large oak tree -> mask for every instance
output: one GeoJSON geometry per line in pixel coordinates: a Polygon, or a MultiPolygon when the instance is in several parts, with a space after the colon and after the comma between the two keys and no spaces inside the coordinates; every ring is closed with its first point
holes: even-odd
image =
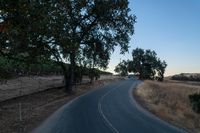
{"type": "Polygon", "coordinates": [[[1,25],[0,38],[0,55],[9,57],[10,58],[27,62],[32,61],[38,62],[41,59],[54,59],[62,67],[65,77],[66,89],[71,90],[75,75],[74,74],[78,57],[85,57],[82,59],[92,59],[94,67],[107,66],[111,54],[116,46],[121,46],[121,53],[128,51],[128,44],[130,35],[132,35],[134,31],[135,16],[130,14],[130,9],[128,6],[128,0],[62,0],[58,1],[52,0],[47,1],[45,0],[11,0],[7,1],[1,0],[0,7],[0,21],[1,25]],[[66,67],[65,63],[69,63],[70,67],[66,67]]]}

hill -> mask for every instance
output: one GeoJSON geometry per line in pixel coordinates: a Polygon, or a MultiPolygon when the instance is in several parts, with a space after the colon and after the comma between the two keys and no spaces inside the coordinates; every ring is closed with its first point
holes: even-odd
{"type": "Polygon", "coordinates": [[[171,77],[172,80],[176,80],[189,81],[200,81],[200,73],[180,73],[182,74],[178,74],[171,77]]]}

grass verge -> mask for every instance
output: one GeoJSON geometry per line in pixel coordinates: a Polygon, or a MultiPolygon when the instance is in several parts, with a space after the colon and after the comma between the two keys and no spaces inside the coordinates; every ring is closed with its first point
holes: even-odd
{"type": "Polygon", "coordinates": [[[188,84],[180,81],[176,82],[168,80],[168,81],[161,83],[162,82],[150,81],[145,81],[137,87],[137,89],[133,92],[134,96],[139,103],[145,108],[157,116],[166,121],[176,126],[183,128],[189,132],[196,133],[200,133],[200,114],[195,113],[192,109],[191,104],[189,100],[189,95],[198,92],[200,92],[200,85],[196,83],[192,84],[192,83],[188,84]]]}

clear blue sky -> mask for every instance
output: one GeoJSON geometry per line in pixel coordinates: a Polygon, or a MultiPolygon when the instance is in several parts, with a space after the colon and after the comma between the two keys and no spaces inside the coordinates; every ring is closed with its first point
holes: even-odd
{"type": "Polygon", "coordinates": [[[166,72],[166,76],[184,72],[189,72],[200,73],[200,19],[200,0],[129,0],[130,3],[129,6],[132,9],[131,13],[137,15],[137,22],[135,25],[135,34],[131,37],[129,53],[120,56],[118,47],[112,55],[109,66],[108,71],[114,72],[115,66],[120,62],[120,58],[123,59],[131,59],[131,53],[133,48],[139,47],[145,49],[150,49],[155,50],[160,58],[168,63],[168,66],[166,72]]]}

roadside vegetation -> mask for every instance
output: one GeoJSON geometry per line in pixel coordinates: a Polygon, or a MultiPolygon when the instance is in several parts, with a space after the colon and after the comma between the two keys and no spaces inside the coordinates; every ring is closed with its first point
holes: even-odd
{"type": "Polygon", "coordinates": [[[120,75],[125,76],[129,73],[131,72],[140,77],[138,78],[143,80],[146,79],[154,80],[163,81],[165,70],[167,66],[167,63],[159,58],[157,56],[156,52],[148,49],[149,50],[145,50],[140,48],[137,48],[132,51],[132,60],[128,60],[126,61],[124,60],[117,65],[115,69],[115,72],[119,73],[120,75]]]}
{"type": "Polygon", "coordinates": [[[192,109],[196,112],[200,114],[200,92],[199,92],[197,93],[196,93],[189,95],[189,97],[192,107],[192,109]]]}
{"type": "Polygon", "coordinates": [[[145,81],[135,90],[133,95],[135,96],[137,101],[144,107],[151,112],[162,119],[171,123],[181,128],[183,128],[190,132],[196,133],[200,133],[200,115],[198,114],[199,100],[198,101],[195,99],[199,99],[199,95],[196,93],[200,92],[200,83],[198,82],[186,82],[182,81],[166,80],[164,82],[148,81],[149,80],[145,81]]]}
{"type": "MultiPolygon", "coordinates": [[[[170,79],[174,80],[185,81],[198,81],[200,84],[199,80],[200,82],[200,74],[198,73],[180,73],[182,74],[173,75],[170,79]]],[[[195,112],[200,113],[200,92],[196,92],[196,93],[189,95],[189,97],[191,104],[192,108],[195,112]]]]}
{"type": "Polygon", "coordinates": [[[0,57],[0,63],[1,79],[7,79],[16,77],[21,76],[39,75],[56,75],[62,74],[62,71],[60,67],[56,65],[56,63],[52,60],[41,61],[41,63],[36,64],[29,62],[31,63],[26,63],[18,61],[1,56],[0,57]]]}

